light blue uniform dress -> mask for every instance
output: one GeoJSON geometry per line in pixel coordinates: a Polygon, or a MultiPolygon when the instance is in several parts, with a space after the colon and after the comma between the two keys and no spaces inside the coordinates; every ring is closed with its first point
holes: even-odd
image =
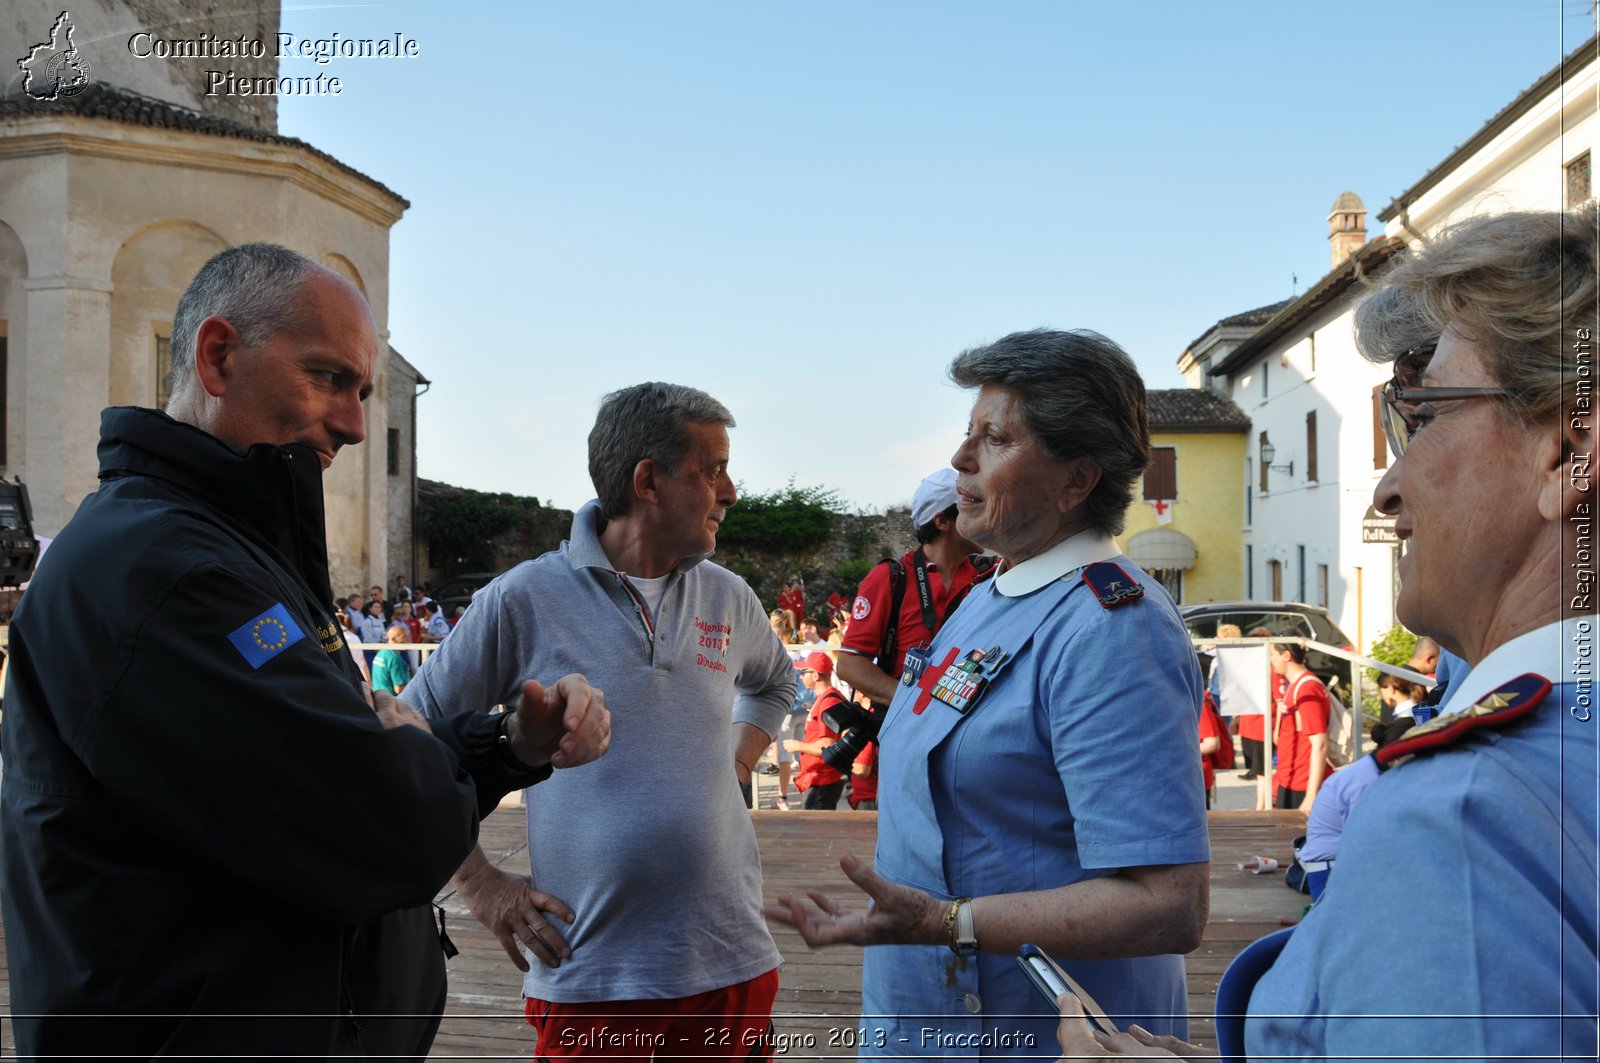
{"type": "MultiPolygon", "coordinates": [[[[1113,540],[1084,532],[978,586],[935,637],[918,683],[899,686],[881,733],[878,874],[945,899],[1050,889],[1138,866],[1195,863],[1209,860],[1197,731],[1202,689],[1195,656],[1176,608],[1160,586],[1121,555],[1113,540]],[[1144,586],[1144,597],[1106,608],[1081,576],[1083,566],[1108,559],[1144,586]]],[[[1028,982],[1011,955],[984,953],[962,960],[944,946],[881,946],[866,949],[863,982],[862,1056],[1003,1057],[1056,1054],[1054,1009],[1028,982]]],[[[1121,1026],[1132,1020],[1155,1032],[1187,1033],[1186,984],[1181,956],[1062,963],[1121,1026]]]]}
{"type": "Polygon", "coordinates": [[[1556,686],[1533,713],[1500,729],[1480,729],[1451,747],[1394,765],[1373,784],[1351,814],[1339,856],[1338,873],[1251,995],[1244,1039],[1249,1058],[1280,1056],[1479,1059],[1521,1057],[1595,1059],[1597,1047],[1597,839],[1599,724],[1592,681],[1599,625],[1591,619],[1584,633],[1575,621],[1547,626],[1508,642],[1485,658],[1448,695],[1448,710],[1465,710],[1514,677],[1533,671],[1556,686]]]}

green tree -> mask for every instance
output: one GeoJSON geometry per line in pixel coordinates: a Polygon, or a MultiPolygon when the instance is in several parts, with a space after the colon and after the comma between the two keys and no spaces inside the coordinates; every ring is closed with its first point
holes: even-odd
{"type": "Polygon", "coordinates": [[[831,538],[834,518],[842,509],[837,491],[820,487],[797,487],[792,479],[784,489],[766,493],[746,493],[743,483],[739,485],[740,501],[727,512],[718,534],[719,545],[777,555],[795,555],[820,546],[831,538]]]}
{"type": "MultiPolygon", "coordinates": [[[[1396,624],[1382,633],[1373,643],[1368,656],[1390,665],[1405,666],[1412,656],[1418,637],[1400,625],[1396,624]]],[[[1375,693],[1363,697],[1363,708],[1370,716],[1377,717],[1381,711],[1381,703],[1375,693]]],[[[1370,688],[1375,691],[1380,672],[1369,668],[1366,673],[1370,688]]]]}
{"type": "MultiPolygon", "coordinates": [[[[1418,636],[1398,624],[1383,632],[1372,645],[1368,656],[1388,664],[1403,666],[1409,661],[1414,651],[1418,636]]],[[[1379,673],[1375,670],[1369,670],[1370,679],[1376,680],[1379,673]]]]}
{"type": "Polygon", "coordinates": [[[495,568],[495,540],[523,524],[530,509],[538,509],[538,499],[503,493],[488,493],[462,488],[446,493],[423,495],[418,500],[418,520],[422,536],[446,557],[446,574],[489,569],[495,568]]]}
{"type": "Polygon", "coordinates": [[[856,558],[840,563],[836,570],[837,579],[848,587],[857,587],[874,566],[880,563],[880,559],[856,558]]]}

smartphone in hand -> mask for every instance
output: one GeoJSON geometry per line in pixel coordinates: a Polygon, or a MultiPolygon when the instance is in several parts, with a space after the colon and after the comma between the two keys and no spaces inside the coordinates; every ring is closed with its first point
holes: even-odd
{"type": "Polygon", "coordinates": [[[1018,963],[1029,978],[1054,1009],[1061,993],[1070,993],[1079,999],[1087,1019],[1096,1030],[1108,1034],[1117,1034],[1117,1029],[1097,1003],[1047,954],[1035,944],[1023,944],[1019,952],[1018,963]]]}

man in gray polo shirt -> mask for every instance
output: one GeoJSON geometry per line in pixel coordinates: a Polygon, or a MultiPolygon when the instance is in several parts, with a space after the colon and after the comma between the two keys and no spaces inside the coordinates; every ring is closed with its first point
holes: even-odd
{"type": "Polygon", "coordinates": [[[538,1057],[686,1055],[769,1058],[767,1034],[780,958],[761,913],[761,876],[755,836],[739,790],[789,708],[794,688],[792,664],[746,582],[709,560],[724,513],[738,498],[728,472],[730,413],[712,397],[692,388],[651,382],[606,395],[589,438],[589,469],[599,498],[577,511],[569,539],[557,550],[514,568],[478,593],[473,606],[408,687],[407,698],[426,715],[513,701],[522,678],[577,661],[613,709],[609,755],[527,791],[531,882],[500,872],[476,851],[456,876],[463,898],[523,971],[529,1021],[539,1031],[538,1057]]]}

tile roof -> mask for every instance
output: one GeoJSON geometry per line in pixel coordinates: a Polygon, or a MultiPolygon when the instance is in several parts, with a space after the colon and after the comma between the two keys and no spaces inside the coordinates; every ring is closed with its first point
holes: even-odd
{"type": "Polygon", "coordinates": [[[1289,297],[1269,305],[1263,306],[1224,318],[1217,322],[1216,326],[1230,327],[1235,326],[1259,326],[1266,323],[1279,311],[1287,306],[1293,301],[1294,297],[1289,297]]]}
{"type": "Polygon", "coordinates": [[[348,173],[394,197],[408,209],[411,203],[388,187],[302,140],[197,111],[166,101],[153,98],[116,86],[93,81],[80,94],[51,101],[35,100],[19,93],[0,96],[0,122],[8,123],[16,120],[45,115],[69,115],[110,120],[126,124],[227,137],[298,148],[348,173]]]}
{"type": "Polygon", "coordinates": [[[1200,389],[1151,389],[1147,392],[1149,424],[1152,432],[1241,432],[1248,430],[1251,422],[1248,416],[1231,400],[1200,389]]]}
{"type": "Polygon", "coordinates": [[[1210,326],[1187,345],[1186,351],[1194,351],[1207,336],[1217,329],[1236,328],[1257,328],[1273,318],[1281,310],[1293,302],[1293,296],[1275,303],[1238,313],[1219,320],[1210,326]]]}

